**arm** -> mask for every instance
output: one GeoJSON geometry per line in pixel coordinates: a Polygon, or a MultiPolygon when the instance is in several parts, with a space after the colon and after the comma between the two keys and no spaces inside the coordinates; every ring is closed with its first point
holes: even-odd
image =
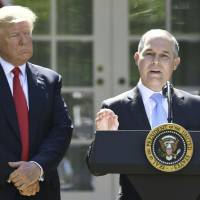
{"type": "MultiPolygon", "coordinates": [[[[95,121],[96,129],[97,130],[117,130],[119,125],[118,118],[118,117],[112,110],[103,108],[97,113],[95,121]]],[[[94,140],[91,145],[89,147],[86,158],[86,161],[88,168],[92,174],[96,176],[104,175],[106,174],[100,174],[95,172],[92,168],[91,157],[92,152],[93,154],[93,150],[94,140]]]]}
{"type": "Polygon", "coordinates": [[[66,105],[61,95],[61,78],[59,75],[58,79],[55,84],[54,95],[52,120],[52,124],[51,128],[48,133],[48,135],[44,140],[39,148],[38,153],[32,158],[30,159],[40,164],[44,171],[44,174],[47,173],[51,172],[51,170],[55,170],[60,162],[69,146],[71,140],[72,134],[72,130],[73,128],[71,120],[69,116],[68,110],[66,105]]]}

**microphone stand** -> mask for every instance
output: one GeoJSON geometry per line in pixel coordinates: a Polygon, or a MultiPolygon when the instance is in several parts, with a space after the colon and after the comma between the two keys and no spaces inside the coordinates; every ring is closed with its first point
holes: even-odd
{"type": "Polygon", "coordinates": [[[165,86],[164,86],[162,91],[163,95],[167,98],[168,106],[168,123],[172,123],[173,122],[173,118],[172,105],[172,97],[174,93],[172,84],[168,81],[167,82],[165,86]]]}

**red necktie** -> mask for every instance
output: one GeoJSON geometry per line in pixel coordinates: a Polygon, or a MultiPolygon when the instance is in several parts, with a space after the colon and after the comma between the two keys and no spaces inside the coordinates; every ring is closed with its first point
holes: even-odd
{"type": "Polygon", "coordinates": [[[13,84],[13,96],[16,110],[19,128],[20,129],[20,133],[22,149],[21,159],[25,161],[27,161],[29,156],[29,124],[28,109],[26,99],[20,82],[19,77],[20,69],[17,67],[15,67],[12,71],[13,75],[14,73],[13,84]]]}

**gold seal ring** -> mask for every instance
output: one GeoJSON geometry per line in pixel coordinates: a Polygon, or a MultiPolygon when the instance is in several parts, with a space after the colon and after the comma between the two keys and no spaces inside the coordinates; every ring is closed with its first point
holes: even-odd
{"type": "Polygon", "coordinates": [[[193,142],[191,137],[189,133],[186,129],[179,125],[174,123],[167,123],[156,127],[151,130],[148,134],[145,141],[145,153],[148,160],[153,167],[161,171],[166,172],[174,172],[179,170],[185,167],[190,161],[192,157],[193,153],[193,142]]]}

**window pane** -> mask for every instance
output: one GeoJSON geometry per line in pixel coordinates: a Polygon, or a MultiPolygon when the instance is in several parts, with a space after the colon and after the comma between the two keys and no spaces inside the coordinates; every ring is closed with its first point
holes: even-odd
{"type": "Polygon", "coordinates": [[[76,190],[81,191],[79,190],[85,191],[89,191],[93,190],[92,183],[92,178],[91,174],[88,170],[85,159],[86,158],[86,154],[88,147],[88,145],[70,145],[69,151],[66,154],[64,158],[60,164],[58,168],[61,184],[61,190],[65,191],[72,190],[76,190]]]}
{"type": "Polygon", "coordinates": [[[93,13],[92,12],[92,0],[84,0],[84,2],[81,0],[57,0],[57,5],[58,21],[57,19],[58,24],[57,29],[59,34],[88,34],[86,35],[92,34],[93,13]]]}
{"type": "Polygon", "coordinates": [[[176,84],[174,85],[185,86],[199,86],[200,84],[200,77],[199,79],[200,73],[200,62],[199,58],[200,46],[200,41],[193,42],[189,42],[185,41],[186,42],[180,42],[180,53],[181,61],[180,65],[176,71],[173,81],[176,84]]]}
{"type": "Polygon", "coordinates": [[[44,0],[40,1],[34,0],[13,0],[13,3],[24,6],[28,7],[35,12],[38,17],[37,21],[36,21],[34,30],[34,34],[46,34],[50,32],[50,0],[44,0]]]}
{"type": "Polygon", "coordinates": [[[73,138],[78,138],[78,139],[82,138],[87,139],[91,139],[93,135],[94,131],[94,118],[93,114],[94,112],[93,110],[94,106],[93,99],[93,95],[92,93],[74,92],[72,93],[68,93],[63,95],[64,98],[66,103],[67,103],[74,125],[73,136],[73,138]]]}
{"type": "Polygon", "coordinates": [[[165,22],[165,1],[163,0],[129,0],[129,30],[130,34],[138,34],[143,33],[150,29],[157,28],[164,28],[165,22]]]}
{"type": "Polygon", "coordinates": [[[90,42],[59,42],[58,45],[57,55],[58,65],[58,69],[59,73],[61,73],[63,77],[63,82],[64,86],[77,86],[81,87],[86,86],[92,86],[93,82],[93,75],[92,77],[93,72],[92,67],[93,69],[93,64],[92,57],[93,59],[92,50],[92,43],[90,42]]]}
{"type": "Polygon", "coordinates": [[[138,46],[138,42],[133,42],[130,44],[129,53],[129,85],[132,87],[134,87],[137,83],[139,79],[138,67],[137,66],[135,63],[133,56],[136,51],[137,51],[138,46]]]}
{"type": "Polygon", "coordinates": [[[182,33],[198,33],[199,35],[200,29],[200,25],[199,21],[200,17],[200,4],[199,0],[194,0],[190,1],[186,0],[173,0],[172,3],[172,28],[173,32],[182,33]]]}
{"type": "Polygon", "coordinates": [[[34,41],[33,44],[33,56],[30,61],[31,62],[36,64],[39,65],[46,67],[50,67],[50,44],[51,43],[47,42],[34,41]]]}

